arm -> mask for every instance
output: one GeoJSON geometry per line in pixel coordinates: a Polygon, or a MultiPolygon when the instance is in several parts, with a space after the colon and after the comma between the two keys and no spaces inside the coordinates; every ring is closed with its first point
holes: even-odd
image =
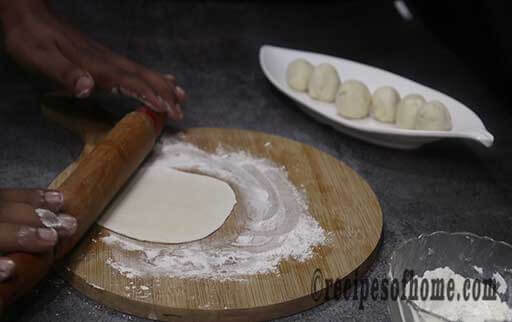
{"type": "Polygon", "coordinates": [[[170,117],[177,120],[182,118],[181,106],[185,99],[186,95],[183,89],[176,85],[176,79],[171,75],[164,76],[115,53],[93,40],[88,38],[77,30],[58,19],[51,11],[47,0],[0,0],[0,17],[5,35],[5,43],[7,51],[14,60],[28,69],[45,75],[57,83],[68,93],[79,98],[88,97],[95,88],[134,97],[157,112],[167,112],[170,117]]]}

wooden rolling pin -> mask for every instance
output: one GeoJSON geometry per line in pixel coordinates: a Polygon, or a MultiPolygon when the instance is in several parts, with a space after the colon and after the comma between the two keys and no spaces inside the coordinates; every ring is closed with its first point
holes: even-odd
{"type": "Polygon", "coordinates": [[[0,315],[7,306],[32,289],[48,272],[55,261],[60,259],[74,247],[96,220],[115,195],[139,166],[152,149],[157,138],[161,133],[165,120],[165,114],[156,113],[144,107],[127,115],[116,124],[105,137],[96,144],[95,148],[82,159],[73,173],[62,184],[59,189],[64,194],[64,205],[62,211],[77,218],[78,226],[76,233],[71,237],[60,241],[53,253],[40,254],[14,253],[7,255],[16,263],[16,272],[14,277],[0,284],[0,315]]]}

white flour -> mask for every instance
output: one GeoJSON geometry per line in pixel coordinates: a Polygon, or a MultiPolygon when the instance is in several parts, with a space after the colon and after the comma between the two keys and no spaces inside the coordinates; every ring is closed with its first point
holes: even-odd
{"type": "Polygon", "coordinates": [[[479,273],[481,275],[483,274],[483,270],[482,267],[480,267],[475,265],[474,264],[473,269],[479,273]]]}
{"type": "Polygon", "coordinates": [[[508,288],[507,283],[503,277],[499,272],[495,272],[493,275],[493,280],[496,281],[498,287],[497,288],[497,292],[501,294],[505,294],[508,288]]]}
{"type": "Polygon", "coordinates": [[[101,239],[104,243],[119,246],[112,248],[112,256],[107,262],[111,267],[129,278],[141,276],[164,276],[184,278],[242,279],[246,275],[276,272],[280,261],[291,258],[298,261],[304,261],[312,257],[314,247],[326,243],[326,233],[309,213],[305,194],[297,189],[289,180],[285,169],[266,159],[258,159],[244,152],[229,152],[220,147],[212,154],[199,149],[193,145],[176,140],[164,138],[162,143],[158,145],[154,156],[148,161],[149,165],[162,166],[205,174],[223,180],[231,185],[237,194],[237,206],[242,210],[237,213],[245,214],[236,219],[236,232],[228,233],[221,238],[214,235],[204,240],[176,245],[153,244],[133,240],[113,233],[101,239]],[[123,250],[136,253],[135,260],[123,256],[123,250]]]}
{"type": "Polygon", "coordinates": [[[59,228],[63,225],[62,224],[57,215],[54,213],[46,209],[39,208],[35,209],[35,212],[40,219],[43,225],[48,228],[59,228]]]}
{"type": "MultiPolygon", "coordinates": [[[[426,271],[422,277],[414,276],[418,281],[418,297],[420,293],[419,289],[424,279],[428,280],[431,286],[431,279],[443,279],[446,291],[447,284],[450,279],[453,279],[455,287],[454,291],[455,297],[453,301],[445,300],[430,300],[430,298],[424,301],[420,299],[414,301],[419,307],[429,312],[434,313],[451,321],[477,322],[492,321],[512,321],[512,310],[501,297],[507,289],[506,282],[499,272],[494,273],[493,278],[497,285],[497,294],[496,299],[492,300],[482,299],[484,285],[481,283],[481,296],[475,300],[472,295],[467,301],[463,299],[465,281],[469,279],[469,285],[473,286],[476,280],[466,278],[456,273],[448,267],[441,267],[430,271],[426,271]],[[457,294],[460,294],[460,299],[457,301],[457,294]]],[[[405,289],[405,293],[408,297],[410,293],[410,280],[405,289]]],[[[472,267],[479,271],[482,269],[478,267],[472,267]]],[[[470,289],[468,294],[472,294],[470,289]]],[[[432,294],[431,290],[428,297],[432,294]]]]}

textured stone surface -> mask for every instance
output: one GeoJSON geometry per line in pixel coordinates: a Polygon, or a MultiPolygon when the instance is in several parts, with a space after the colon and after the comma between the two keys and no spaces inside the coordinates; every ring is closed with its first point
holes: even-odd
{"type": "MultiPolygon", "coordinates": [[[[250,129],[279,135],[312,145],[346,162],[370,183],[380,200],[384,214],[383,244],[367,277],[384,278],[389,257],[399,243],[423,233],[441,230],[470,232],[512,242],[511,189],[511,115],[499,98],[494,96],[451,52],[442,47],[420,23],[402,21],[390,2],[360,1],[313,4],[264,4],[239,2],[139,0],[92,1],[55,1],[56,10],[86,33],[121,53],[153,68],[174,73],[190,95],[184,122],[169,127],[224,127],[250,129]],[[446,140],[415,151],[397,151],[371,145],[349,137],[315,121],[299,110],[294,103],[275,90],[265,78],[258,64],[258,49],[265,43],[326,53],[359,61],[386,69],[442,91],[473,108],[497,139],[494,148],[486,149],[472,142],[446,140]]],[[[46,186],[52,178],[78,155],[81,143],[69,133],[43,120],[36,101],[46,82],[23,73],[3,55],[0,59],[2,96],[0,103],[0,186],[46,186]]],[[[18,305],[17,321],[143,321],[106,308],[84,297],[57,276],[50,276],[25,302],[18,305]]],[[[331,301],[310,311],[290,317],[285,321],[303,320],[390,321],[386,303],[381,301],[367,302],[364,311],[359,310],[355,302],[331,301]]],[[[121,116],[134,102],[110,97],[100,97],[98,102],[121,116]]]]}

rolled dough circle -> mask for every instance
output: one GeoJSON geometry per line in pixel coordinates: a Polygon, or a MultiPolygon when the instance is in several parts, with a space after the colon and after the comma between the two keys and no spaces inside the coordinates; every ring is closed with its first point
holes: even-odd
{"type": "Polygon", "coordinates": [[[160,166],[150,166],[141,168],[128,183],[107,209],[103,216],[99,219],[98,224],[121,235],[143,241],[163,243],[184,243],[204,238],[211,234],[221,227],[231,212],[236,202],[235,193],[228,184],[223,181],[207,176],[184,172],[160,166]]]}

